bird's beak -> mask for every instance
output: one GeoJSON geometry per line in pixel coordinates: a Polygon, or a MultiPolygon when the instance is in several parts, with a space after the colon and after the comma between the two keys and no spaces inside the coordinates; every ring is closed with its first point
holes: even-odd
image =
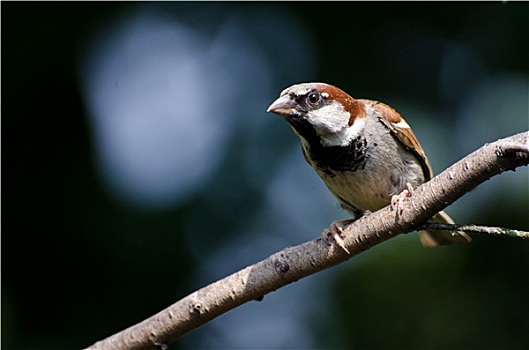
{"type": "Polygon", "coordinates": [[[296,103],[288,95],[284,95],[275,100],[272,104],[268,107],[267,112],[271,112],[278,115],[286,117],[292,116],[296,114],[296,103]]]}

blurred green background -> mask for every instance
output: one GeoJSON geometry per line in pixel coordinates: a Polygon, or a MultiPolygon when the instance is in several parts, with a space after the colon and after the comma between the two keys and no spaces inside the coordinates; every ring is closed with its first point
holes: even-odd
{"type": "MultiPolygon", "coordinates": [[[[528,129],[529,3],[296,3],[68,3],[2,2],[2,349],[79,349],[140,321],[200,287],[262,259],[279,250],[316,237],[330,221],[346,217],[302,157],[297,138],[282,120],[264,111],[284,87],[303,81],[326,81],[342,88],[354,96],[382,100],[397,109],[412,125],[437,173],[487,142],[528,129]]],[[[394,238],[339,266],[293,284],[216,319],[173,344],[170,349],[202,348],[529,349],[529,245],[525,241],[475,236],[472,245],[423,250],[415,233],[394,238]]],[[[529,230],[529,190],[527,168],[499,175],[447,208],[456,221],[529,230]]]]}

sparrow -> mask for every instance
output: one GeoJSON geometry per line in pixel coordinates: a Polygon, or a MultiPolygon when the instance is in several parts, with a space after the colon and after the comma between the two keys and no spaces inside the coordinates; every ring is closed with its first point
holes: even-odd
{"type": "MultiPolygon", "coordinates": [[[[343,208],[352,215],[353,220],[337,221],[333,223],[334,230],[332,234],[337,244],[347,251],[339,234],[347,224],[367,213],[376,211],[390,204],[399,211],[399,203],[417,187],[433,177],[433,172],[424,151],[409,125],[397,111],[385,104],[377,101],[365,99],[356,99],[337,87],[323,83],[304,83],[291,86],[282,91],[279,97],[269,106],[267,111],[284,117],[301,141],[302,151],[306,161],[318,174],[343,208]]],[[[439,231],[419,231],[420,241],[424,247],[471,242],[471,238],[463,232],[439,231]]],[[[453,224],[455,222],[442,210],[428,221],[453,224]]]]}

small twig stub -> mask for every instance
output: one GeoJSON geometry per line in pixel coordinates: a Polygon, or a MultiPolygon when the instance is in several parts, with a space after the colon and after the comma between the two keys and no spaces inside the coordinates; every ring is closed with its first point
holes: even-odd
{"type": "Polygon", "coordinates": [[[516,238],[529,239],[529,232],[518,230],[506,228],[485,226],[469,225],[452,224],[432,223],[426,223],[416,228],[419,230],[437,230],[460,231],[471,232],[496,236],[501,237],[507,237],[516,238]]]}

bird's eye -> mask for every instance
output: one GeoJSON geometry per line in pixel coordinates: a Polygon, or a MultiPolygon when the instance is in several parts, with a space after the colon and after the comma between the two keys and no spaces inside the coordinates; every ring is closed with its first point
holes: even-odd
{"type": "Polygon", "coordinates": [[[313,92],[309,94],[307,98],[309,103],[313,104],[317,104],[320,100],[320,95],[318,93],[314,92],[313,92]]]}

